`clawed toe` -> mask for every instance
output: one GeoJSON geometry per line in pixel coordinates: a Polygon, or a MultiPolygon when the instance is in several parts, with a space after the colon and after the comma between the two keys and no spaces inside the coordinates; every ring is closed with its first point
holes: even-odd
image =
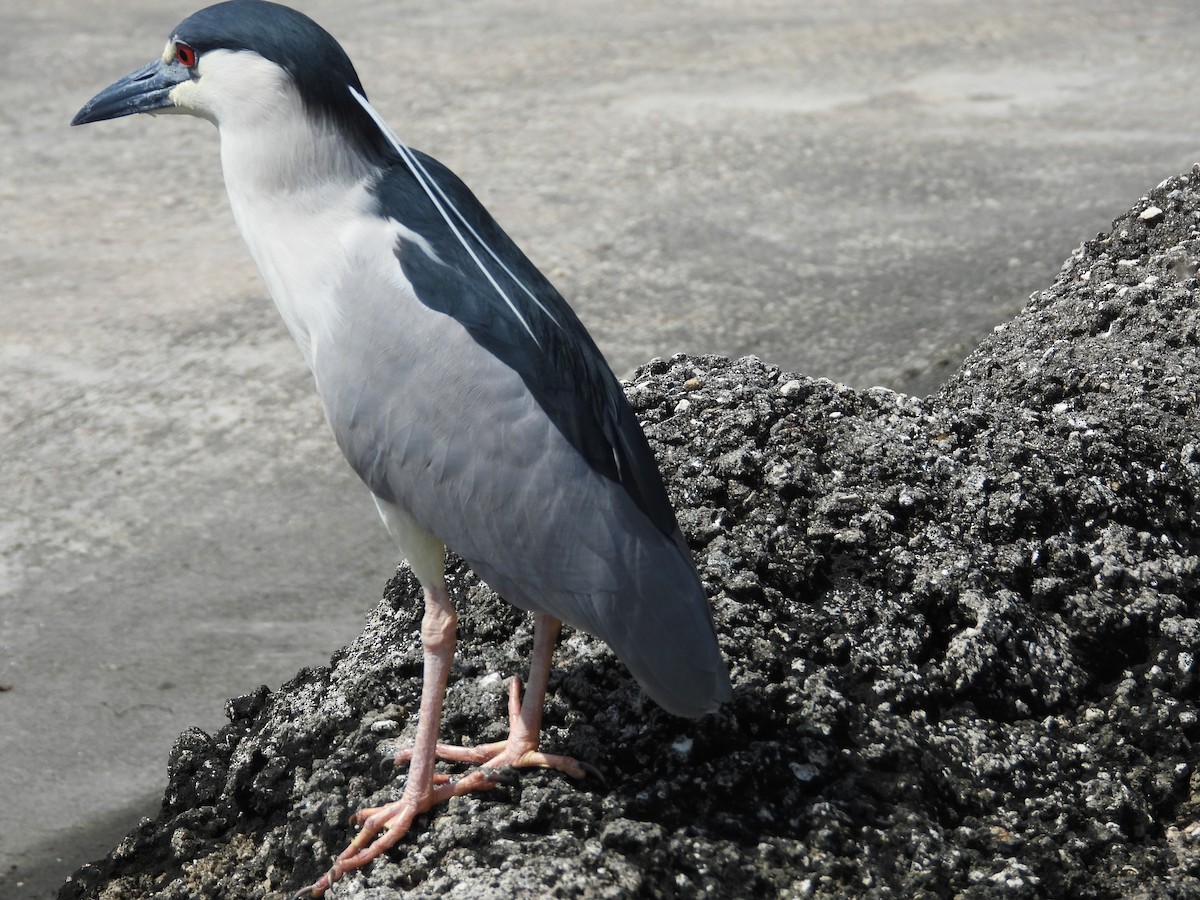
{"type": "Polygon", "coordinates": [[[602,789],[608,789],[608,784],[600,769],[593,764],[586,761],[577,759],[575,762],[584,772],[588,776],[596,780],[602,789]]]}
{"type": "MultiPolygon", "coordinates": [[[[394,763],[409,766],[408,783],[401,799],[383,806],[367,808],[355,813],[349,821],[361,828],[349,846],[318,881],[297,893],[296,897],[319,897],[341,878],[367,864],[402,841],[417,817],[453,797],[515,783],[518,768],[535,767],[552,768],[575,779],[594,778],[604,786],[604,778],[594,765],[566,756],[541,753],[538,744],[550,656],[558,627],[558,621],[540,613],[535,620],[535,650],[530,672],[530,690],[523,700],[520,681],[514,678],[509,691],[509,735],[506,741],[474,747],[457,747],[436,742],[445,682],[452,651],[427,649],[427,670],[415,747],[397,750],[394,763]],[[436,759],[476,766],[459,777],[434,771],[436,759]]],[[[426,592],[427,618],[431,608],[452,623],[453,611],[443,590],[426,592]]]]}

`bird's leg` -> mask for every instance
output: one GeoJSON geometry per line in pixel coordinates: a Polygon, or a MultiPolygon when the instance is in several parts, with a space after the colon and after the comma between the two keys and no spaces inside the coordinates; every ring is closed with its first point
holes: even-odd
{"type": "Polygon", "coordinates": [[[339,878],[366,865],[403,839],[414,819],[435,805],[462,794],[491,789],[505,780],[497,769],[524,767],[550,767],[580,780],[589,774],[601,779],[598,769],[571,757],[540,753],[539,746],[541,721],[553,651],[562,623],[548,614],[535,613],[534,642],[527,689],[522,699],[519,679],[513,678],[509,694],[510,735],[506,741],[470,748],[439,744],[437,739],[446,684],[454,653],[456,616],[444,584],[425,590],[425,612],[422,629],[425,663],[423,689],[415,746],[397,752],[395,762],[410,765],[405,788],[400,799],[384,806],[360,810],[350,820],[363,828],[322,878],[296,895],[319,897],[339,878]],[[476,764],[481,767],[456,780],[433,771],[438,759],[476,764]]]}
{"type": "MultiPolygon", "coordinates": [[[[540,753],[540,729],[552,657],[562,622],[549,614],[538,612],[534,619],[534,639],[528,682],[522,699],[520,681],[515,676],[510,684],[509,699],[510,734],[505,741],[473,747],[436,744],[436,757],[448,761],[472,763],[481,766],[482,770],[467,775],[455,782],[462,793],[473,790],[485,790],[495,786],[499,779],[488,770],[510,767],[543,767],[555,769],[577,779],[599,774],[595,768],[570,757],[540,753]]],[[[419,743],[412,748],[399,751],[395,759],[397,764],[409,763],[411,768],[417,766],[420,747],[419,743]]],[[[448,781],[448,776],[435,776],[439,782],[448,781]]]]}
{"type": "Polygon", "coordinates": [[[379,807],[362,809],[352,816],[351,822],[363,826],[347,849],[340,854],[329,871],[320,879],[297,895],[319,897],[340,877],[365,865],[398,843],[405,835],[415,818],[435,805],[472,788],[460,789],[459,785],[442,779],[435,783],[434,770],[438,734],[446,685],[454,654],[456,625],[456,615],[443,581],[424,589],[425,610],[422,625],[422,638],[424,655],[424,675],[416,741],[411,753],[411,762],[404,791],[399,800],[379,807]]]}

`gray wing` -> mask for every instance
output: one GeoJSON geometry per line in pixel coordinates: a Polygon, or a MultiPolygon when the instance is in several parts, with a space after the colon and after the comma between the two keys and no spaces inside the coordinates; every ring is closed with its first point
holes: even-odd
{"type": "MultiPolygon", "coordinates": [[[[387,274],[364,267],[348,275],[341,288],[343,316],[336,333],[315,353],[314,370],[328,419],[347,459],[378,498],[398,505],[463,558],[506,600],[523,609],[544,611],[607,642],[657,703],[677,715],[698,716],[728,699],[730,689],[703,589],[676,527],[664,532],[623,483],[593,466],[534,395],[522,374],[485,347],[463,322],[419,299],[400,269],[387,274]]],[[[478,282],[448,268],[437,289],[468,294],[452,302],[480,304],[478,282]]],[[[593,405],[584,396],[576,400],[580,415],[592,415],[593,405]]],[[[603,423],[581,429],[587,433],[603,433],[603,423]]],[[[621,408],[633,419],[622,395],[621,408]]],[[[410,245],[403,252],[425,252],[410,245]]]]}
{"type": "Polygon", "coordinates": [[[380,216],[393,218],[423,237],[432,254],[405,240],[396,245],[396,257],[419,302],[452,317],[469,332],[474,341],[517,373],[534,399],[591,468],[619,482],[656,526],[686,549],[651,451],[617,381],[591,337],[568,304],[453,172],[431,157],[414,151],[423,174],[439,191],[444,205],[438,210],[407,167],[397,165],[383,173],[373,188],[380,216]]]}

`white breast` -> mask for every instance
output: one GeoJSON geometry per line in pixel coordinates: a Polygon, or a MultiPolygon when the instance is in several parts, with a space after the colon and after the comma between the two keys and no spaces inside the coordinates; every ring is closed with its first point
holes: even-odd
{"type": "Polygon", "coordinates": [[[203,89],[185,99],[216,121],[221,134],[221,158],[227,191],[235,221],[278,309],[311,368],[317,346],[333,332],[348,300],[338,289],[348,265],[390,267],[387,277],[402,279],[392,251],[397,236],[393,226],[373,214],[374,202],[366,187],[378,170],[347,148],[340,135],[324,123],[311,119],[285,72],[253,53],[212,53],[200,83],[209,89],[218,80],[238,85],[242,93],[272,101],[266,105],[243,101],[230,111],[216,107],[218,92],[203,89]]]}
{"type": "Polygon", "coordinates": [[[243,194],[230,189],[230,200],[236,223],[284,321],[312,368],[316,343],[333,332],[344,301],[337,289],[349,262],[347,255],[371,222],[364,210],[368,198],[362,189],[344,191],[340,197],[328,198],[315,209],[306,202],[309,198],[297,195],[268,197],[243,194]]]}

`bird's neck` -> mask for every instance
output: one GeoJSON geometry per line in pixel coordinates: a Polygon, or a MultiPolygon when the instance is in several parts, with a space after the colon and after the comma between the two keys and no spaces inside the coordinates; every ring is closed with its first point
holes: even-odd
{"type": "Polygon", "coordinates": [[[256,123],[243,123],[233,128],[221,127],[221,156],[227,191],[260,201],[314,203],[330,192],[344,191],[348,186],[359,184],[379,168],[356,151],[333,124],[313,120],[297,110],[285,110],[283,114],[256,123]]]}
{"type": "Polygon", "coordinates": [[[273,120],[221,128],[221,155],[225,182],[235,220],[251,254],[283,318],[311,368],[321,336],[330,333],[339,310],[331,300],[338,287],[329,280],[344,268],[339,264],[340,236],[361,218],[370,200],[366,187],[378,170],[347,146],[334,129],[314,124],[302,116],[281,116],[273,120]]]}

